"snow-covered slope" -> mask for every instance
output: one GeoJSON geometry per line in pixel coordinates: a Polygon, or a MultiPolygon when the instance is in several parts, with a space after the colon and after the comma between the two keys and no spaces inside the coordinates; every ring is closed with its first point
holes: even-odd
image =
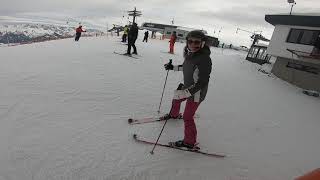
{"type": "MultiPolygon", "coordinates": [[[[0,180],[59,180],[63,179],[76,180],[140,180],[144,179],[201,180],[290,180],[320,166],[320,129],[320,99],[307,96],[301,93],[300,89],[276,78],[257,71],[261,67],[244,60],[245,54],[239,51],[212,49],[213,70],[207,99],[201,104],[199,111],[200,117],[196,121],[199,135],[198,140],[202,149],[212,152],[225,153],[228,157],[224,159],[217,159],[197,154],[156,147],[154,156],[150,154],[152,146],[137,143],[132,140],[132,134],[136,133],[150,140],[156,139],[164,123],[156,123],[132,126],[127,124],[127,118],[149,116],[157,112],[166,73],[162,66],[172,57],[174,65],[182,62],[182,53],[183,44],[176,43],[176,56],[160,52],[168,50],[168,41],[152,40],[143,44],[141,37],[137,41],[138,53],[142,56],[136,59],[114,54],[113,51],[124,52],[126,48],[117,37],[83,37],[77,43],[70,39],[32,44],[21,46],[0,48],[0,146],[0,180]]],[[[182,73],[170,72],[161,108],[163,113],[169,111],[173,91],[182,79],[182,73]]],[[[183,134],[183,121],[169,121],[159,142],[166,142],[181,139],[183,134]]]]}

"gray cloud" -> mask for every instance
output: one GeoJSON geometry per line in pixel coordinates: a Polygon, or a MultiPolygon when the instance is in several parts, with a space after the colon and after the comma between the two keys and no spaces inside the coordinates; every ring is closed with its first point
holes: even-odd
{"type": "Polygon", "coordinates": [[[215,12],[211,11],[207,11],[195,12],[194,14],[197,16],[216,21],[224,21],[225,23],[238,24],[247,24],[251,25],[256,24],[254,25],[260,24],[264,19],[264,14],[257,12],[259,11],[252,10],[254,11],[249,11],[243,8],[237,8],[237,11],[231,10],[233,9],[226,9],[215,12]]]}

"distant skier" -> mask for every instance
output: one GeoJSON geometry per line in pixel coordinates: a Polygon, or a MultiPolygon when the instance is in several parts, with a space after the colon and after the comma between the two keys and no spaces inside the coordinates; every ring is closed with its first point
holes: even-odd
{"type": "Polygon", "coordinates": [[[155,30],[154,32],[153,30],[151,33],[151,38],[155,39],[156,37],[155,33],[156,34],[155,30]]]}
{"type": "Polygon", "coordinates": [[[124,55],[129,55],[130,57],[131,53],[131,46],[132,46],[134,50],[133,53],[133,54],[137,54],[137,50],[135,44],[135,42],[138,36],[138,28],[136,23],[133,23],[128,33],[128,44],[127,53],[124,55]]]}
{"type": "Polygon", "coordinates": [[[314,48],[312,54],[315,56],[320,56],[320,33],[314,43],[314,48]]]}
{"type": "Polygon", "coordinates": [[[206,37],[202,31],[198,30],[190,31],[186,37],[187,43],[184,49],[184,61],[182,65],[173,65],[170,63],[164,65],[166,70],[183,71],[184,80],[184,84],[180,84],[177,90],[174,91],[174,97],[172,101],[172,106],[170,112],[162,117],[160,118],[163,120],[172,119],[176,119],[181,116],[179,112],[181,103],[187,99],[183,115],[184,125],[184,139],[179,141],[174,142],[174,145],[178,147],[197,148],[196,144],[197,136],[197,132],[196,125],[194,121],[194,116],[196,111],[200,104],[205,98],[207,92],[210,75],[212,68],[212,64],[210,56],[211,52],[209,48],[205,43],[206,37]]]}
{"type": "Polygon", "coordinates": [[[81,33],[83,32],[87,32],[84,30],[83,31],[81,24],[77,29],[76,27],[76,32],[75,41],[79,41],[80,37],[81,37],[81,33]]]}
{"type": "Polygon", "coordinates": [[[128,31],[129,29],[127,25],[124,27],[124,31],[123,29],[124,33],[123,31],[122,42],[124,42],[124,44],[127,40],[128,31]]]}
{"type": "Polygon", "coordinates": [[[169,53],[174,54],[174,45],[176,41],[177,38],[176,31],[173,31],[172,35],[171,35],[169,43],[170,43],[169,48],[169,50],[170,48],[169,53]]]}
{"type": "Polygon", "coordinates": [[[145,40],[147,44],[149,33],[148,31],[145,31],[144,36],[143,43],[145,40]]]}
{"type": "Polygon", "coordinates": [[[117,35],[117,36],[121,36],[120,35],[119,32],[120,34],[120,29],[118,28],[116,29],[117,35]]]}

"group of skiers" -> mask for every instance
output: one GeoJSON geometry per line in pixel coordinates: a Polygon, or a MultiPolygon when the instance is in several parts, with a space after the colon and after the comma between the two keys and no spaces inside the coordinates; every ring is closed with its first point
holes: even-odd
{"type": "MultiPolygon", "coordinates": [[[[186,44],[183,51],[184,62],[180,65],[174,65],[170,62],[164,65],[165,70],[181,71],[183,72],[184,82],[183,84],[179,84],[178,88],[174,91],[174,95],[170,112],[161,117],[162,120],[175,119],[183,118],[184,122],[184,139],[174,142],[175,147],[183,147],[191,149],[199,149],[197,145],[197,130],[194,118],[194,116],[201,102],[205,99],[208,88],[208,85],[212,68],[212,64],[210,56],[211,50],[206,44],[206,36],[202,31],[198,30],[190,31],[186,38],[186,44]],[[183,114],[180,114],[180,106],[183,101],[187,101],[185,107],[183,114]]],[[[122,37],[122,41],[128,40],[128,47],[125,55],[131,55],[131,46],[133,49],[133,54],[137,54],[135,43],[138,36],[138,27],[136,23],[133,23],[130,28],[125,27],[125,36],[122,37]]],[[[174,45],[177,39],[176,32],[173,32],[170,38],[169,53],[174,53],[174,45]]],[[[76,36],[75,40],[78,41],[81,35],[81,32],[87,32],[82,30],[82,26],[79,26],[76,31],[76,36]]],[[[148,40],[148,34],[146,31],[143,42],[148,40]]]]}
{"type": "MultiPolygon", "coordinates": [[[[130,28],[126,25],[123,30],[124,32],[123,31],[122,41],[120,41],[125,43],[127,40],[128,38],[128,46],[126,55],[131,55],[131,46],[133,49],[133,54],[137,54],[137,50],[135,44],[136,40],[138,36],[138,27],[136,23],[133,23],[130,28]]],[[[176,33],[174,30],[170,38],[169,45],[169,53],[174,54],[174,45],[176,41],[177,37],[176,33]]],[[[82,32],[86,32],[86,31],[82,29],[82,25],[79,25],[78,29],[77,27],[76,30],[75,41],[79,41],[82,32]]],[[[149,32],[147,31],[145,31],[144,35],[143,42],[148,42],[149,32]]]]}
{"type": "MultiPolygon", "coordinates": [[[[125,31],[127,31],[126,27],[125,27],[122,39],[122,42],[126,42],[126,38],[128,35],[128,47],[126,55],[131,55],[131,48],[132,46],[134,50],[132,54],[137,54],[137,50],[135,44],[135,42],[138,36],[138,28],[136,23],[132,23],[134,24],[130,27],[130,29],[128,33],[125,31]]],[[[174,45],[177,39],[177,36],[175,31],[173,31],[172,35],[171,35],[169,43],[170,43],[169,48],[169,53],[174,54],[174,45]]],[[[145,31],[143,41],[141,42],[148,42],[149,32],[147,31],[145,31]]]]}
{"type": "Polygon", "coordinates": [[[135,44],[136,40],[138,36],[138,27],[136,23],[133,23],[129,29],[128,34],[128,42],[127,53],[124,55],[129,55],[130,57],[131,53],[131,47],[133,47],[133,54],[137,54],[137,50],[135,44]]]}
{"type": "MultiPolygon", "coordinates": [[[[133,49],[133,53],[131,54],[137,54],[137,50],[135,44],[136,40],[138,36],[138,27],[136,23],[133,23],[131,27],[129,29],[128,34],[127,32],[128,36],[128,44],[127,53],[125,53],[125,55],[129,55],[130,57],[131,53],[131,46],[133,49]]],[[[147,42],[148,40],[149,33],[147,30],[144,34],[143,42],[147,42]]],[[[125,35],[125,32],[124,33],[125,35]]]]}

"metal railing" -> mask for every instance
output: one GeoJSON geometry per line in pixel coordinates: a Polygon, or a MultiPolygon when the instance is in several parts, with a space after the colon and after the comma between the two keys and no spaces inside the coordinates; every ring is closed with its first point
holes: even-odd
{"type": "Polygon", "coordinates": [[[287,51],[288,51],[295,55],[299,58],[304,58],[315,59],[320,60],[320,53],[318,49],[316,48],[311,52],[307,52],[296,50],[291,49],[287,49],[287,51]]]}

